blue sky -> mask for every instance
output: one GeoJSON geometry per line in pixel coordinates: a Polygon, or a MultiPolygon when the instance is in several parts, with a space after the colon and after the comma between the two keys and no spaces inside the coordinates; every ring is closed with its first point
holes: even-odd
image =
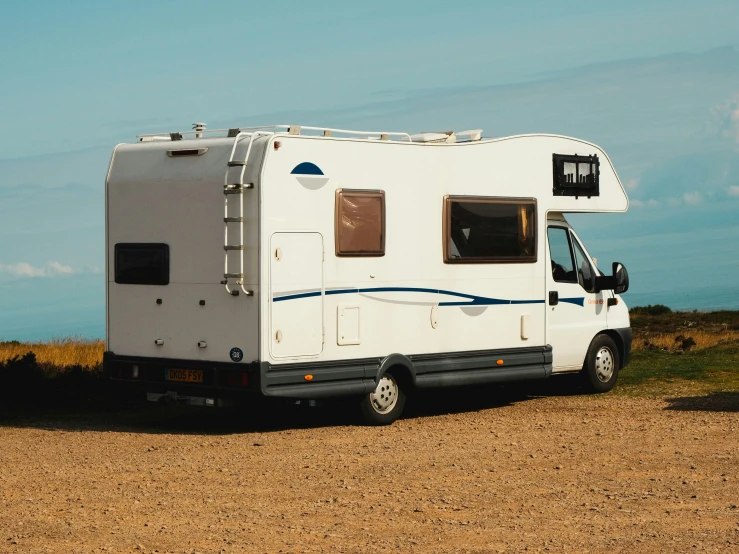
{"type": "Polygon", "coordinates": [[[243,2],[5,2],[0,9],[4,25],[0,40],[0,97],[3,131],[0,135],[0,339],[104,335],[104,298],[103,185],[110,152],[115,143],[134,140],[135,134],[188,129],[192,121],[206,121],[210,128],[278,123],[413,131],[483,127],[486,137],[541,131],[572,135],[598,143],[609,153],[633,201],[628,214],[571,217],[591,253],[602,261],[622,260],[632,275],[631,304],[663,302],[678,308],[739,308],[739,46],[739,2],[707,0],[702,2],[639,1],[605,2],[473,1],[243,2]]]}

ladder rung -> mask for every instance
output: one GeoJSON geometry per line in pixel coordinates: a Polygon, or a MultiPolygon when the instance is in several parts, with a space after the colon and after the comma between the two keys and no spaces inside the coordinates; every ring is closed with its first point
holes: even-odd
{"type": "Polygon", "coordinates": [[[241,192],[244,189],[251,189],[254,187],[253,183],[235,183],[228,185],[224,185],[224,192],[229,191],[241,192]]]}
{"type": "Polygon", "coordinates": [[[241,217],[225,217],[224,220],[224,222],[229,223],[239,222],[243,222],[245,218],[241,217]]]}
{"type": "Polygon", "coordinates": [[[244,277],[244,274],[242,273],[227,273],[223,275],[226,279],[233,278],[240,279],[244,277]]]}
{"type": "Polygon", "coordinates": [[[225,245],[223,249],[227,251],[232,250],[243,250],[245,246],[241,245],[225,245]]]}
{"type": "Polygon", "coordinates": [[[243,160],[236,160],[232,161],[228,161],[228,167],[235,167],[246,166],[247,162],[243,160]]]}

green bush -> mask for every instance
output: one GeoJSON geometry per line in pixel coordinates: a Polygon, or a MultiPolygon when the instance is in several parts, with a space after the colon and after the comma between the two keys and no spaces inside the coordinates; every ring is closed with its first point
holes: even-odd
{"type": "Polygon", "coordinates": [[[668,314],[672,313],[672,309],[667,306],[659,304],[654,305],[640,306],[633,307],[628,311],[632,315],[643,315],[656,316],[661,315],[668,314]]]}

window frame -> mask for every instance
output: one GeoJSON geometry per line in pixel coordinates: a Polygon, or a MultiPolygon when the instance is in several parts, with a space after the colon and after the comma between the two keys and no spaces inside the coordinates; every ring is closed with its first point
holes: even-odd
{"type": "Polygon", "coordinates": [[[536,198],[510,197],[497,197],[454,195],[445,195],[443,199],[443,211],[442,238],[443,260],[445,264],[487,264],[534,263],[538,262],[538,207],[536,198]],[[451,218],[452,206],[453,202],[471,202],[495,204],[533,205],[533,223],[534,253],[530,256],[498,256],[494,257],[454,258],[450,257],[451,233],[451,218]]]}
{"type": "Polygon", "coordinates": [[[595,283],[597,275],[596,268],[591,261],[583,244],[580,242],[578,237],[570,229],[569,233],[571,238],[571,247],[573,251],[575,263],[577,260],[577,253],[575,250],[575,246],[577,246],[584,260],[590,268],[592,285],[590,289],[586,288],[584,284],[584,277],[581,278],[580,266],[576,266],[575,269],[579,285],[588,293],[595,293],[596,288],[595,283]]]}
{"type": "Polygon", "coordinates": [[[162,286],[170,284],[170,258],[169,245],[165,243],[116,243],[114,247],[114,282],[118,284],[133,285],[141,285],[162,286]],[[145,281],[140,279],[132,280],[126,280],[119,274],[119,258],[122,250],[145,250],[154,248],[160,248],[163,253],[164,263],[158,279],[150,281],[145,281]]]}
{"type": "Polygon", "coordinates": [[[384,257],[386,250],[386,203],[384,190],[364,189],[354,189],[340,188],[335,191],[334,228],[335,256],[340,257],[356,258],[361,257],[384,257]],[[342,212],[341,208],[342,198],[345,194],[351,196],[358,196],[368,198],[379,198],[381,202],[381,225],[380,250],[368,252],[347,252],[341,250],[341,246],[340,235],[342,227],[341,218],[342,212]]]}
{"type": "Polygon", "coordinates": [[[600,161],[597,154],[589,155],[578,155],[556,154],[552,154],[553,164],[553,196],[574,196],[577,200],[580,196],[589,198],[600,196],[599,188],[600,168],[600,161]],[[577,179],[569,180],[570,174],[565,173],[565,164],[575,164],[578,174],[577,179]],[[579,165],[588,165],[591,177],[581,181],[579,179],[579,165]]]}
{"type": "Polygon", "coordinates": [[[551,247],[548,234],[547,235],[547,245],[549,256],[549,260],[550,264],[549,271],[551,273],[553,281],[558,283],[579,284],[578,272],[576,267],[572,241],[572,236],[570,228],[562,225],[548,225],[546,230],[553,229],[562,229],[565,233],[570,254],[570,260],[572,264],[572,270],[575,275],[575,280],[567,280],[555,279],[553,271],[551,267],[551,247]]]}

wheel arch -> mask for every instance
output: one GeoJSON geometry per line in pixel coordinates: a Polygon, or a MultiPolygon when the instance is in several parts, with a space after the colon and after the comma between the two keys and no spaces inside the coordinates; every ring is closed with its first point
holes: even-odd
{"type": "Polygon", "coordinates": [[[623,338],[619,333],[614,330],[610,329],[605,329],[596,335],[593,340],[599,335],[605,335],[611,338],[614,342],[618,350],[619,364],[618,370],[624,366],[625,354],[625,347],[624,343],[623,338]]]}
{"type": "Polygon", "coordinates": [[[375,383],[378,383],[384,374],[391,371],[394,377],[398,380],[401,387],[408,389],[416,387],[416,373],[415,368],[411,360],[406,355],[395,353],[389,355],[382,360],[375,376],[375,383]]]}

